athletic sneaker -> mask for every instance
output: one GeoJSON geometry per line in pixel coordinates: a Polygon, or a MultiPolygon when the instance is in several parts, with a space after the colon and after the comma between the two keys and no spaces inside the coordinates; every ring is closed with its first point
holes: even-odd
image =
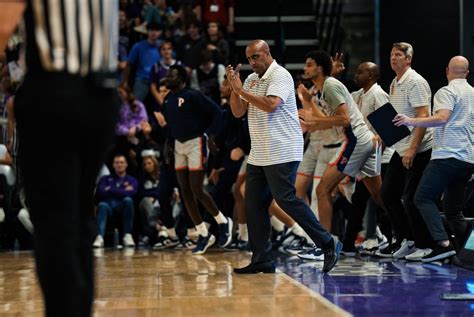
{"type": "Polygon", "coordinates": [[[382,237],[378,237],[370,239],[365,240],[358,248],[358,252],[363,255],[374,255],[377,250],[382,249],[383,249],[388,246],[388,241],[385,235],[380,236],[382,237]]]}
{"type": "Polygon", "coordinates": [[[315,245],[311,243],[308,243],[308,241],[306,241],[302,244],[304,245],[296,246],[289,246],[285,248],[285,252],[290,255],[297,255],[303,252],[306,252],[315,248],[315,245]]]}
{"type": "Polygon", "coordinates": [[[432,252],[421,259],[422,262],[430,262],[437,261],[452,257],[452,256],[456,255],[456,252],[454,248],[451,243],[446,247],[437,244],[434,248],[432,252]]]}
{"type": "Polygon", "coordinates": [[[414,248],[416,249],[415,252],[412,253],[404,257],[408,261],[421,261],[423,257],[424,257],[430,254],[433,250],[429,248],[423,249],[414,248]]]}
{"type": "Polygon", "coordinates": [[[284,248],[290,246],[295,240],[299,240],[303,238],[302,237],[297,235],[292,232],[292,229],[288,229],[280,244],[277,248],[279,251],[284,253],[284,248]]]}
{"type": "Polygon", "coordinates": [[[125,234],[123,238],[123,243],[124,247],[132,248],[136,246],[135,245],[132,235],[129,233],[127,234],[125,234]]]}
{"type": "Polygon", "coordinates": [[[101,235],[97,235],[97,236],[93,244],[93,248],[103,248],[104,246],[104,241],[102,236],[101,235]]]}
{"type": "Polygon", "coordinates": [[[209,232],[207,237],[204,237],[201,235],[200,234],[197,242],[197,246],[193,249],[192,253],[196,255],[204,254],[209,247],[213,245],[216,241],[216,238],[211,234],[209,232]]]}
{"type": "Polygon", "coordinates": [[[298,253],[298,251],[301,251],[302,247],[307,243],[306,238],[299,236],[295,236],[291,241],[291,243],[287,244],[283,243],[278,249],[281,253],[286,254],[294,255],[298,253]],[[289,249],[293,253],[288,252],[289,249]]]}
{"type": "Polygon", "coordinates": [[[191,250],[195,248],[196,247],[196,243],[187,236],[185,236],[175,248],[175,249],[180,250],[191,250]]]}
{"type": "Polygon", "coordinates": [[[237,238],[237,239],[226,247],[225,246],[224,250],[229,251],[248,251],[249,249],[249,245],[248,241],[241,240],[237,238]]]}
{"type": "Polygon", "coordinates": [[[401,244],[400,248],[396,251],[393,254],[393,258],[397,259],[401,259],[412,253],[416,251],[416,248],[414,243],[415,242],[410,240],[404,239],[401,244]]]}
{"type": "Polygon", "coordinates": [[[388,246],[386,248],[377,250],[375,253],[376,256],[384,258],[392,258],[394,253],[400,249],[401,243],[397,241],[392,241],[392,243],[388,246]]]}
{"type": "Polygon", "coordinates": [[[227,222],[228,223],[223,223],[218,225],[219,229],[219,241],[218,243],[219,247],[224,248],[230,244],[232,240],[232,232],[233,222],[231,218],[227,217],[226,216],[227,222]]]}
{"type": "Polygon", "coordinates": [[[277,250],[288,237],[290,234],[292,230],[289,228],[285,227],[284,230],[280,231],[273,231],[272,236],[271,242],[272,244],[272,248],[275,250],[277,250]]]}
{"type": "Polygon", "coordinates": [[[159,236],[157,242],[153,247],[153,249],[158,250],[162,250],[164,249],[176,247],[179,243],[179,242],[178,238],[174,238],[162,236],[159,236]]]}
{"type": "Polygon", "coordinates": [[[319,248],[312,246],[314,247],[310,249],[299,253],[297,255],[299,258],[310,261],[324,261],[324,252],[319,248]]]}

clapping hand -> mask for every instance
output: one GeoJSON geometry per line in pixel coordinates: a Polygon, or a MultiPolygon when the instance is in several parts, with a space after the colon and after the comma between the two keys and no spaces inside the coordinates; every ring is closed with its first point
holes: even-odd
{"type": "Polygon", "coordinates": [[[241,64],[238,64],[235,69],[230,65],[229,64],[226,68],[226,76],[230,85],[231,85],[233,91],[237,93],[243,89],[242,87],[242,83],[240,79],[240,72],[241,64]]]}

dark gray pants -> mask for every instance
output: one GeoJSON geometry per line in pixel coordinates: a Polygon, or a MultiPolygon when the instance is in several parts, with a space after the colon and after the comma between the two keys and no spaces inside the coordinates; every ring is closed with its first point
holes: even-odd
{"type": "Polygon", "coordinates": [[[457,239],[461,240],[465,233],[467,224],[462,213],[462,209],[465,197],[466,187],[467,183],[474,172],[474,164],[467,163],[453,158],[441,159],[431,160],[425,170],[415,195],[415,203],[424,219],[434,241],[439,242],[439,241],[448,240],[448,236],[443,225],[440,213],[436,203],[444,192],[443,205],[443,210],[446,216],[448,223],[452,228],[457,239]]]}
{"type": "Polygon", "coordinates": [[[268,262],[273,260],[270,239],[270,233],[271,227],[268,209],[273,198],[282,209],[299,224],[313,241],[321,248],[332,239],[331,235],[322,227],[312,211],[304,202],[302,199],[296,197],[296,193],[294,185],[297,169],[299,162],[290,162],[286,163],[267,166],[256,166],[249,164],[247,166],[247,174],[245,194],[246,209],[250,248],[253,253],[252,259],[252,263],[268,262]]]}

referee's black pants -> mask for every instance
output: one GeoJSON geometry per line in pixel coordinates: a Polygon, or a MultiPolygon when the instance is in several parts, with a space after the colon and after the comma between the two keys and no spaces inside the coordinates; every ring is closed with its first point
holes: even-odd
{"type": "Polygon", "coordinates": [[[94,272],[92,246],[95,231],[93,194],[97,176],[107,150],[112,141],[118,113],[118,100],[117,91],[96,86],[90,80],[66,74],[47,74],[40,76],[27,75],[15,101],[15,111],[19,136],[19,160],[27,202],[34,227],[35,256],[37,273],[44,297],[47,316],[90,316],[94,295],[94,272]]]}

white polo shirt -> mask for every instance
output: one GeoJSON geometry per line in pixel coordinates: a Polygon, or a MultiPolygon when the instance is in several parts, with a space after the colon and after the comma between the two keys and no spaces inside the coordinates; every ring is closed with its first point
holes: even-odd
{"type": "Polygon", "coordinates": [[[439,159],[454,158],[466,162],[474,164],[474,88],[468,83],[466,79],[455,79],[450,81],[448,85],[438,90],[434,98],[434,104],[433,113],[444,108],[452,112],[447,123],[434,129],[434,135],[433,150],[431,159],[439,159]]]}
{"type": "Polygon", "coordinates": [[[282,102],[274,111],[269,113],[259,109],[250,103],[248,109],[248,121],[251,140],[251,150],[249,156],[248,163],[257,166],[266,166],[303,160],[303,138],[298,116],[296,102],[296,98],[293,79],[290,73],[284,68],[274,61],[260,79],[257,73],[250,74],[245,81],[243,87],[246,91],[259,96],[275,96],[281,98],[282,102]]]}
{"type": "MultiPolygon", "coordinates": [[[[399,114],[404,114],[412,118],[416,116],[416,112],[415,108],[424,106],[428,106],[431,111],[431,90],[426,80],[414,70],[409,68],[399,80],[395,77],[390,86],[390,92],[389,96],[390,102],[399,114]]],[[[411,129],[411,134],[398,142],[392,146],[399,155],[403,156],[405,152],[412,144],[415,129],[411,129]]],[[[433,133],[432,128],[427,128],[423,139],[417,151],[418,153],[426,151],[432,148],[433,133]]]]}
{"type": "MultiPolygon", "coordinates": [[[[364,93],[364,88],[359,90],[351,93],[352,96],[364,118],[364,120],[371,131],[375,134],[377,133],[372,126],[368,120],[367,116],[385,104],[389,102],[389,95],[383,90],[381,86],[375,83],[368,91],[364,93]]],[[[382,163],[388,163],[393,155],[394,151],[391,147],[386,147],[383,152],[382,163]]]]}

